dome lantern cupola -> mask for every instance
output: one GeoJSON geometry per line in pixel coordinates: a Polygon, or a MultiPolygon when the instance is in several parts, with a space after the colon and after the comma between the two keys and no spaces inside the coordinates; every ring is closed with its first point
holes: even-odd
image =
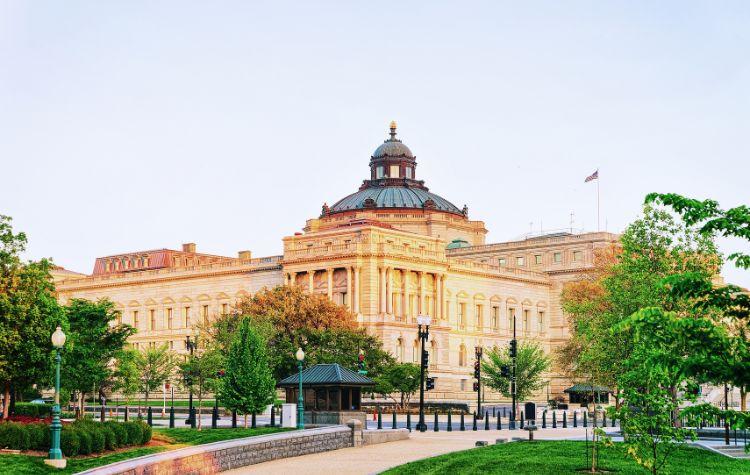
{"type": "Polygon", "coordinates": [[[371,176],[371,180],[392,179],[400,179],[415,180],[416,158],[409,148],[400,140],[396,138],[397,132],[397,125],[395,121],[390,122],[390,138],[386,139],[374,152],[370,159],[371,176]]]}

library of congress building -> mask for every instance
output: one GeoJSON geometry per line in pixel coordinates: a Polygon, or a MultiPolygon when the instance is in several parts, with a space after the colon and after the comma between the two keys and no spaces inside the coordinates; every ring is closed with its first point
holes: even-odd
{"type": "MultiPolygon", "coordinates": [[[[185,337],[192,334],[196,323],[230,311],[235,302],[260,290],[280,285],[297,285],[306,291],[325,294],[332,300],[349,308],[359,324],[381,339],[385,348],[401,362],[418,362],[416,316],[429,315],[432,319],[427,345],[431,375],[436,377],[434,390],[427,397],[445,400],[470,401],[476,397],[472,391],[474,348],[508,344],[515,315],[518,339],[538,341],[549,354],[566,340],[568,329],[560,304],[560,292],[565,282],[577,279],[592,266],[593,250],[616,241],[617,235],[601,232],[580,234],[558,233],[509,242],[486,243],[484,222],[470,219],[467,207],[460,208],[429,189],[418,174],[414,153],[397,137],[395,122],[390,125],[390,136],[373,153],[369,161],[370,174],[357,190],[329,206],[324,204],[320,215],[307,221],[302,232],[283,238],[283,254],[256,258],[248,251],[239,251],[237,256],[220,256],[200,253],[195,244],[183,244],[181,249],[148,250],[97,258],[91,276],[64,272],[56,277],[59,296],[63,303],[72,298],[111,299],[121,312],[122,321],[138,329],[130,341],[137,348],[166,344],[176,352],[185,352],[185,337]]],[[[570,381],[552,372],[549,386],[537,395],[537,400],[560,394],[570,381]]],[[[487,392],[486,400],[499,400],[497,395],[487,392]]]]}

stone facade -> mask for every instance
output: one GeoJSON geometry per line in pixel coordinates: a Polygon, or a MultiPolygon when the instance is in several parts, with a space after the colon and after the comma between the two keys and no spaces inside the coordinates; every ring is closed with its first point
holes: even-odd
{"type": "MultiPolygon", "coordinates": [[[[578,279],[592,267],[595,249],[615,244],[618,236],[603,232],[579,234],[560,233],[495,244],[485,243],[486,230],[483,222],[469,220],[467,207],[459,208],[431,192],[415,176],[416,158],[395,136],[395,124],[391,124],[391,138],[371,156],[371,175],[358,190],[330,207],[324,204],[320,216],[307,221],[304,232],[283,238],[283,255],[252,259],[249,251],[242,251],[235,257],[200,255],[193,244],[184,245],[182,251],[147,251],[99,258],[90,277],[60,272],[57,283],[61,303],[73,298],[110,298],[121,312],[122,321],[139,329],[130,341],[139,348],[167,343],[175,352],[183,352],[185,336],[195,334],[197,324],[229,311],[237,299],[277,285],[297,285],[309,292],[320,293],[349,308],[359,324],[382,339],[385,348],[401,362],[417,362],[416,316],[424,313],[433,317],[427,348],[430,354],[430,375],[436,377],[436,389],[426,394],[431,399],[473,402],[477,396],[472,392],[474,348],[507,344],[512,336],[512,321],[515,314],[518,339],[538,341],[550,353],[568,338],[567,322],[560,306],[560,292],[564,283],[578,279]]],[[[550,395],[560,395],[569,382],[553,370],[549,389],[550,395]]],[[[504,400],[489,391],[484,398],[489,402],[504,400]]],[[[535,396],[538,401],[546,398],[546,389],[535,396]]]]}

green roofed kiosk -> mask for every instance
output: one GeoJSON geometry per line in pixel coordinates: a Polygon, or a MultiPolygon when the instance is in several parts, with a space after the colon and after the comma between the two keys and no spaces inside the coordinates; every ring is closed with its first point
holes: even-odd
{"type": "Polygon", "coordinates": [[[568,394],[570,403],[578,403],[585,407],[591,402],[609,404],[609,394],[613,392],[612,390],[606,387],[586,384],[575,384],[575,385],[563,391],[568,394]]]}
{"type": "MultiPolygon", "coordinates": [[[[365,423],[366,414],[361,411],[361,401],[363,388],[375,386],[375,382],[369,378],[336,364],[319,364],[306,368],[301,372],[304,402],[304,424],[345,424],[348,420],[357,419],[365,423]]],[[[299,374],[295,373],[277,383],[277,387],[285,389],[287,403],[296,403],[298,399],[299,374]]]]}

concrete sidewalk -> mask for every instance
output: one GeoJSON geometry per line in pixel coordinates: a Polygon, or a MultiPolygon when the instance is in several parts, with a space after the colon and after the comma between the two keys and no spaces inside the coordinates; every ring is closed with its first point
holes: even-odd
{"type": "MultiPolygon", "coordinates": [[[[524,430],[493,430],[487,431],[479,431],[451,432],[444,431],[419,433],[412,431],[411,438],[407,440],[355,448],[350,448],[272,461],[226,472],[230,474],[249,474],[253,473],[274,474],[319,474],[323,475],[338,474],[375,474],[396,466],[413,461],[475,447],[476,441],[488,441],[492,446],[497,438],[528,437],[528,432],[524,430]]],[[[535,432],[535,438],[548,440],[561,439],[583,439],[586,433],[584,428],[574,428],[562,429],[541,429],[535,432]]],[[[607,428],[608,433],[619,430],[607,428]]]]}

